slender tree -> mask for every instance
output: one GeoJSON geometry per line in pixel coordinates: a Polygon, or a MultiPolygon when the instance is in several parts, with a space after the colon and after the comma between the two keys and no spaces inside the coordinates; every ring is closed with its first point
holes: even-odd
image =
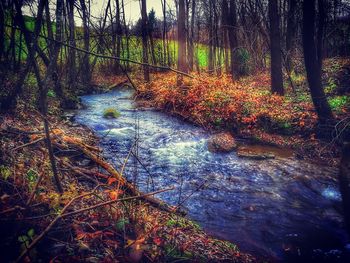
{"type": "MultiPolygon", "coordinates": [[[[89,20],[88,16],[89,16],[88,10],[84,0],[80,0],[81,9],[82,13],[83,36],[84,42],[84,49],[88,51],[90,51],[90,37],[89,20]]],[[[91,79],[90,64],[89,54],[84,54],[82,60],[82,65],[81,76],[82,82],[86,85],[90,84],[91,79]]]]}
{"type": "Polygon", "coordinates": [[[178,70],[185,72],[189,71],[188,70],[186,59],[186,27],[185,23],[186,19],[185,2],[185,0],[179,0],[178,3],[178,54],[178,70]]]}
{"type": "Polygon", "coordinates": [[[283,81],[282,68],[281,47],[280,32],[280,25],[279,27],[280,22],[278,10],[278,0],[269,0],[268,7],[269,11],[270,29],[270,43],[271,65],[271,92],[280,95],[284,95],[283,81]]]}
{"type": "MultiPolygon", "coordinates": [[[[148,63],[148,42],[147,37],[148,39],[147,27],[148,29],[147,15],[146,0],[141,0],[141,6],[142,26],[142,36],[143,56],[143,63],[148,63]]],[[[149,83],[150,79],[149,67],[145,65],[143,66],[144,76],[144,80],[149,83]]]]}
{"type": "Polygon", "coordinates": [[[293,71],[292,59],[294,52],[295,45],[296,25],[296,10],[297,0],[288,0],[288,6],[287,21],[286,42],[286,67],[289,72],[293,71]]]}
{"type": "Polygon", "coordinates": [[[192,72],[193,68],[194,62],[194,36],[195,20],[196,4],[196,0],[192,0],[191,11],[191,16],[190,29],[190,33],[188,50],[189,64],[189,68],[192,72]]]}
{"type": "MultiPolygon", "coordinates": [[[[67,61],[68,83],[68,86],[70,90],[74,90],[74,89],[76,85],[76,50],[73,48],[69,48],[68,56],[67,61]]],[[[74,10],[74,4],[75,0],[67,0],[68,25],[69,29],[69,42],[70,46],[75,47],[76,47],[75,34],[74,10]]]]}

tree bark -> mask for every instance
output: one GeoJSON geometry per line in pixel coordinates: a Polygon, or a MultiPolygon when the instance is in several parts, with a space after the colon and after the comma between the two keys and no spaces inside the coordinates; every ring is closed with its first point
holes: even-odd
{"type": "MultiPolygon", "coordinates": [[[[142,34],[143,54],[143,63],[148,63],[148,52],[147,27],[148,29],[147,23],[148,25],[147,19],[147,15],[146,0],[141,0],[141,6],[142,26],[142,34]]],[[[151,81],[150,80],[149,67],[145,65],[143,67],[144,76],[144,80],[147,82],[151,81]]]]}
{"type": "Polygon", "coordinates": [[[346,227],[349,234],[350,234],[350,143],[349,141],[344,143],[342,151],[342,155],[338,177],[340,190],[342,198],[343,208],[346,227]]]}
{"type": "MultiPolygon", "coordinates": [[[[88,10],[85,3],[85,0],[80,0],[82,15],[83,34],[84,42],[84,49],[88,51],[90,50],[90,35],[89,22],[89,17],[88,10]]],[[[84,54],[82,60],[82,65],[81,78],[84,85],[89,85],[91,80],[90,65],[90,61],[89,56],[88,54],[84,54]]]]}
{"type": "Polygon", "coordinates": [[[186,59],[186,27],[185,23],[186,19],[185,4],[185,0],[179,0],[178,4],[179,8],[178,17],[178,70],[188,73],[188,69],[186,59]]]}
{"type": "Polygon", "coordinates": [[[228,27],[230,46],[230,59],[232,79],[234,80],[240,77],[239,64],[237,53],[238,51],[238,47],[237,26],[237,11],[236,0],[230,0],[229,14],[228,21],[228,27]]]}
{"type": "Polygon", "coordinates": [[[288,3],[287,23],[286,42],[286,68],[290,73],[293,69],[292,58],[294,53],[295,43],[296,24],[295,17],[297,0],[289,0],[288,3]]]}
{"type": "Polygon", "coordinates": [[[5,13],[4,4],[1,0],[0,5],[0,66],[2,63],[3,54],[4,48],[4,44],[5,26],[5,13]]]}
{"type": "Polygon", "coordinates": [[[321,71],[318,62],[317,57],[317,53],[315,41],[315,0],[303,0],[303,28],[302,37],[303,43],[304,59],[308,82],[314,106],[317,113],[320,124],[323,125],[327,124],[328,121],[334,121],[333,116],[322,86],[321,79],[321,71]]]}
{"type": "MultiPolygon", "coordinates": [[[[75,49],[69,47],[67,63],[68,82],[68,86],[70,90],[71,91],[75,91],[74,90],[76,86],[76,53],[75,49]]],[[[67,3],[68,18],[69,32],[69,44],[74,47],[76,46],[75,37],[75,33],[74,12],[74,0],[68,0],[67,3]]]]}
{"type": "Polygon", "coordinates": [[[283,81],[282,68],[281,47],[280,34],[280,25],[279,27],[280,21],[278,11],[278,0],[269,0],[268,9],[269,9],[270,31],[270,43],[271,65],[271,92],[280,95],[284,95],[283,81]]]}

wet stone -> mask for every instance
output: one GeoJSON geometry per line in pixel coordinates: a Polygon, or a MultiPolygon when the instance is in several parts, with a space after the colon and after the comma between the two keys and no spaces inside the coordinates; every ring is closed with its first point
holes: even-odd
{"type": "Polygon", "coordinates": [[[230,152],[237,148],[237,144],[236,144],[235,140],[231,134],[227,132],[222,132],[224,133],[219,133],[212,136],[208,141],[208,148],[210,152],[215,152],[213,153],[220,152],[230,152]]]}

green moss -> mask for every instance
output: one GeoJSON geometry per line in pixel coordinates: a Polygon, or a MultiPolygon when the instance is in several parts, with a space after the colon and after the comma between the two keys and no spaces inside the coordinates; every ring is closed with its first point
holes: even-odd
{"type": "Polygon", "coordinates": [[[108,108],[104,110],[103,115],[104,118],[116,118],[120,117],[121,113],[120,115],[120,112],[113,108],[108,108]]]}

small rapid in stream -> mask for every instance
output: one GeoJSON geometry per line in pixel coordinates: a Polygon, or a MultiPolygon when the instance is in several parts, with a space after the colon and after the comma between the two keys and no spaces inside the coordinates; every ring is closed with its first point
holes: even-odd
{"type": "Polygon", "coordinates": [[[123,89],[104,94],[82,96],[82,101],[86,108],[76,111],[75,121],[88,126],[101,138],[101,146],[104,150],[105,157],[119,169],[134,143],[138,137],[138,156],[145,166],[144,168],[131,157],[126,168],[125,173],[129,180],[135,180],[141,190],[146,192],[176,185],[176,190],[156,196],[173,205],[182,203],[190,218],[196,221],[210,234],[237,244],[242,251],[275,261],[304,262],[343,262],[350,246],[347,238],[341,213],[341,198],[337,184],[337,169],[313,164],[297,159],[289,154],[277,154],[275,159],[261,160],[251,160],[238,157],[235,152],[225,154],[208,152],[207,146],[208,132],[200,128],[176,118],[154,110],[137,110],[132,99],[132,90],[123,89]],[[122,114],[118,119],[103,119],[103,110],[110,107],[115,108],[122,114]]]}

